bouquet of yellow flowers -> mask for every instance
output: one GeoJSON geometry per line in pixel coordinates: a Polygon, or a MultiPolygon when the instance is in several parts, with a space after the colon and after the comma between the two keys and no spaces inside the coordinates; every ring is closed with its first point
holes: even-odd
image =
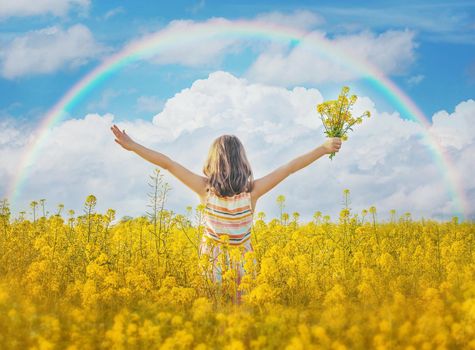
{"type": "MultiPolygon", "coordinates": [[[[353,124],[361,124],[364,116],[370,117],[370,112],[366,111],[359,117],[355,118],[352,116],[351,109],[358,97],[355,94],[348,98],[349,88],[350,87],[344,86],[337,100],[329,100],[317,105],[317,110],[323,123],[327,137],[340,137],[343,141],[348,140],[347,131],[352,129],[353,124]]],[[[330,153],[330,160],[335,156],[335,153],[330,153]]]]}

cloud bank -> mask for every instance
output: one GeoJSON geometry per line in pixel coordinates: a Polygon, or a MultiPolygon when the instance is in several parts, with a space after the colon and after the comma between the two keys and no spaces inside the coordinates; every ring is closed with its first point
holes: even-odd
{"type": "Polygon", "coordinates": [[[277,25],[280,31],[285,27],[299,30],[303,33],[297,46],[289,40],[279,40],[262,37],[249,38],[234,36],[224,36],[213,26],[218,25],[232,25],[238,22],[222,18],[213,18],[200,22],[189,20],[174,20],[162,29],[133,40],[125,46],[125,50],[150,37],[157,36],[181,37],[173,44],[162,47],[159,53],[149,55],[147,59],[157,64],[180,64],[192,67],[201,66],[218,67],[225,56],[240,53],[250,47],[257,55],[246,74],[248,80],[284,86],[299,85],[310,83],[338,82],[362,78],[367,72],[360,67],[374,67],[387,75],[396,75],[405,74],[416,59],[415,51],[419,44],[415,40],[415,32],[410,30],[388,30],[378,34],[365,30],[358,33],[342,34],[332,38],[322,29],[314,29],[324,24],[324,19],[313,11],[299,10],[287,14],[279,12],[263,13],[247,21],[252,25],[277,25]],[[192,33],[202,31],[208,28],[206,37],[196,40],[192,33]],[[191,33],[189,40],[180,36],[184,33],[191,33]],[[327,47],[333,47],[336,54],[329,54],[327,47]],[[359,62],[357,67],[351,62],[359,62]]]}
{"type": "Polygon", "coordinates": [[[18,17],[51,14],[57,16],[64,16],[73,8],[87,8],[90,4],[90,0],[36,0],[32,1],[28,0],[20,0],[8,1],[9,0],[0,2],[0,20],[9,17],[18,17]]]}
{"type": "MultiPolygon", "coordinates": [[[[165,102],[163,111],[150,120],[136,120],[116,123],[139,143],[165,154],[197,173],[202,174],[201,168],[212,140],[223,133],[236,134],[244,144],[256,178],[263,176],[277,167],[325,142],[321,125],[315,110],[315,104],[335,96],[323,96],[318,90],[299,87],[292,89],[251,82],[218,70],[205,79],[198,80],[165,102]]],[[[355,114],[369,109],[373,116],[355,130],[331,163],[326,156],[291,176],[258,200],[256,211],[265,211],[269,218],[278,216],[276,198],[280,193],[286,196],[286,212],[299,212],[303,221],[310,220],[314,212],[318,210],[335,218],[341,208],[342,190],[348,188],[351,192],[351,209],[356,212],[375,204],[381,219],[388,216],[392,208],[400,215],[408,211],[415,217],[449,218],[456,208],[440,169],[436,165],[421,126],[415,122],[401,119],[399,114],[379,111],[370,98],[361,95],[355,106],[355,114]]],[[[98,197],[98,210],[116,209],[118,216],[143,214],[147,208],[148,176],[155,166],[116,144],[109,127],[115,122],[113,114],[88,114],[83,118],[66,120],[53,128],[30,170],[14,210],[27,210],[30,201],[46,197],[49,211],[54,211],[54,206],[61,203],[80,212],[86,196],[92,193],[98,197]]],[[[460,176],[458,180],[470,203],[475,203],[475,181],[469,172],[475,150],[474,134],[475,100],[467,100],[458,104],[453,112],[440,111],[434,115],[430,134],[440,142],[453,159],[455,170],[460,176]]],[[[18,137],[1,137],[0,147],[0,184],[7,184],[12,178],[17,161],[28,146],[29,139],[18,142],[18,137]]],[[[198,205],[199,198],[170,174],[164,171],[166,181],[173,187],[166,207],[183,214],[187,205],[198,205]]],[[[21,135],[21,128],[9,122],[7,135],[21,135]]],[[[0,196],[5,195],[6,187],[1,185],[0,196]]],[[[469,210],[473,219],[475,208],[471,204],[469,210]]]]}
{"type": "MultiPolygon", "coordinates": [[[[293,40],[278,39],[257,33],[249,35],[222,35],[218,25],[239,25],[239,20],[231,20],[221,17],[208,19],[203,21],[185,20],[173,20],[164,27],[135,38],[116,51],[129,50],[144,40],[154,37],[171,38],[167,41],[163,41],[159,51],[150,52],[142,58],[146,61],[161,65],[178,64],[190,67],[206,67],[214,69],[222,69],[224,58],[246,52],[252,52],[253,58],[245,76],[249,80],[288,87],[310,83],[339,82],[361,78],[367,73],[354,65],[355,61],[364,67],[373,66],[384,74],[389,75],[405,74],[415,60],[415,49],[419,46],[415,39],[415,32],[408,30],[388,30],[378,34],[365,30],[359,32],[331,37],[322,29],[325,19],[313,11],[297,10],[289,13],[275,12],[262,13],[246,21],[252,26],[263,26],[278,27],[277,32],[285,31],[285,27],[301,31],[301,36],[297,46],[293,40]],[[205,31],[207,35],[198,38],[192,34],[205,31]],[[329,55],[328,47],[333,47],[338,53],[329,55]],[[325,42],[325,47],[320,43],[325,42]]],[[[36,74],[50,74],[62,69],[80,66],[112,51],[96,41],[92,32],[83,24],[77,24],[66,29],[54,26],[28,32],[16,37],[5,44],[0,51],[0,74],[7,79],[11,79],[36,74]]],[[[61,13],[65,11],[69,3],[63,2],[62,8],[61,13]]]]}
{"type": "Polygon", "coordinates": [[[95,40],[90,30],[85,25],[77,24],[65,29],[55,26],[29,32],[14,39],[3,48],[0,49],[0,72],[3,77],[10,79],[32,74],[47,73],[51,73],[63,68],[74,68],[83,65],[100,54],[105,52],[105,48],[95,40]]]}

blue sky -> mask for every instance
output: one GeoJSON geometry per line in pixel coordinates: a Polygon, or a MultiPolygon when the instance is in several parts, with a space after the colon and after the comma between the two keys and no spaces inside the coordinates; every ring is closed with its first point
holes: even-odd
{"type": "MultiPolygon", "coordinates": [[[[63,94],[104,59],[145,35],[169,28],[175,20],[189,20],[191,24],[209,21],[212,17],[221,17],[231,21],[239,19],[280,22],[301,28],[310,33],[319,33],[336,42],[357,38],[357,47],[346,44],[347,54],[358,54],[359,45],[368,49],[366,60],[379,66],[421,109],[429,119],[443,111],[456,115],[456,107],[461,103],[473,100],[475,94],[475,1],[402,1],[398,2],[372,1],[359,2],[349,1],[261,1],[257,4],[250,1],[178,1],[170,2],[67,0],[37,1],[33,6],[6,0],[0,6],[0,118],[12,130],[26,124],[31,131],[63,94]]],[[[139,61],[117,72],[90,92],[71,112],[71,118],[85,120],[87,114],[114,115],[114,122],[131,123],[131,129],[141,121],[157,124],[157,116],[161,111],[166,121],[168,115],[164,108],[167,101],[180,98],[176,94],[191,87],[198,79],[206,79],[215,71],[229,72],[234,77],[246,77],[250,83],[262,83],[289,90],[298,87],[318,90],[325,99],[332,98],[343,84],[352,86],[358,94],[365,95],[379,112],[391,114],[399,111],[382,94],[357,77],[349,79],[336,75],[323,78],[324,72],[315,68],[313,77],[305,82],[305,73],[298,77],[279,77],[278,67],[270,77],[264,65],[258,65],[259,58],[272,56],[273,52],[265,45],[260,51],[244,46],[236,54],[225,45],[208,62],[206,53],[198,52],[195,64],[182,64],[183,60],[176,53],[170,64],[159,64],[153,61],[139,61]]],[[[20,155],[26,144],[5,136],[0,142],[5,151],[15,149],[20,155]]],[[[4,159],[0,195],[6,191],[7,183],[13,175],[9,164],[4,159]]],[[[36,193],[33,177],[29,193],[52,197],[45,191],[36,193]]],[[[294,66],[300,62],[287,57],[280,64],[294,66]]],[[[470,198],[474,192],[469,183],[462,186],[470,198]]],[[[389,200],[391,194],[387,193],[371,199],[389,200]]],[[[148,136],[137,131],[137,135],[144,141],[148,136]]],[[[28,197],[24,194],[20,203],[28,203],[28,197]]],[[[226,76],[221,76],[214,83],[222,83],[226,76]]],[[[209,141],[211,134],[202,136],[209,141]]],[[[408,208],[418,207],[409,203],[408,208]]]]}
{"type": "MultiPolygon", "coordinates": [[[[475,2],[400,2],[396,5],[392,2],[377,1],[353,2],[309,1],[290,2],[262,1],[258,4],[242,1],[231,2],[209,1],[180,1],[164,4],[155,2],[119,1],[98,2],[93,0],[89,5],[72,7],[64,16],[57,16],[47,12],[36,16],[8,16],[0,21],[1,42],[5,43],[27,32],[51,26],[67,27],[79,23],[88,27],[97,41],[106,46],[112,51],[118,50],[127,42],[142,34],[165,27],[170,21],[178,19],[206,20],[211,17],[238,18],[252,18],[259,14],[275,11],[285,12],[299,10],[310,10],[322,17],[323,23],[315,27],[325,31],[330,37],[365,29],[378,33],[391,29],[401,29],[408,28],[417,31],[415,41],[419,45],[415,51],[416,59],[404,73],[392,76],[393,80],[414,99],[428,117],[440,109],[450,110],[459,100],[472,97],[475,84],[475,2]],[[410,82],[411,77],[423,76],[419,83],[410,82]],[[382,15],[388,18],[378,20],[382,15]]],[[[39,117],[71,86],[81,77],[98,64],[98,60],[91,58],[88,63],[74,69],[60,69],[49,74],[27,74],[11,79],[0,79],[0,105],[2,110],[9,112],[16,117],[26,116],[30,118],[39,117]]],[[[131,100],[148,92],[165,99],[189,84],[196,78],[205,76],[214,69],[199,68],[185,73],[186,67],[162,67],[155,68],[153,79],[149,79],[150,67],[134,70],[133,75],[138,83],[133,84],[135,91],[128,96],[131,100]],[[167,81],[167,86],[158,86],[171,71],[173,75],[172,84],[167,81]]],[[[243,59],[242,55],[228,64],[223,64],[219,68],[241,74],[252,59],[243,59]]],[[[120,71],[117,75],[94,93],[99,94],[112,86],[127,86],[130,76],[120,71]]],[[[126,101],[122,98],[124,105],[120,109],[125,112],[126,101]]],[[[120,118],[134,118],[124,113],[120,118]]],[[[318,84],[319,89],[325,89],[324,84],[318,84]]]]}

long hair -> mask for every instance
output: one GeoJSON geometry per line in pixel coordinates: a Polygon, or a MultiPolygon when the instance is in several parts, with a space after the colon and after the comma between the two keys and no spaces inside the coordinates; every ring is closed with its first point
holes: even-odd
{"type": "Polygon", "coordinates": [[[203,172],[208,179],[207,190],[214,190],[220,196],[232,196],[244,192],[250,192],[253,187],[253,174],[243,146],[239,139],[233,135],[222,135],[214,140],[210,147],[207,159],[203,167],[203,172]]]}

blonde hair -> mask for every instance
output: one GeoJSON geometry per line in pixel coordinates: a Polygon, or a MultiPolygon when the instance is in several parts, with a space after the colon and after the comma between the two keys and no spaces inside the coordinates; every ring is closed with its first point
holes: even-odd
{"type": "Polygon", "coordinates": [[[220,196],[232,196],[244,192],[250,192],[253,187],[253,174],[243,146],[239,139],[233,135],[222,135],[214,140],[210,147],[207,159],[203,167],[203,172],[208,179],[207,190],[212,189],[220,196]]]}

